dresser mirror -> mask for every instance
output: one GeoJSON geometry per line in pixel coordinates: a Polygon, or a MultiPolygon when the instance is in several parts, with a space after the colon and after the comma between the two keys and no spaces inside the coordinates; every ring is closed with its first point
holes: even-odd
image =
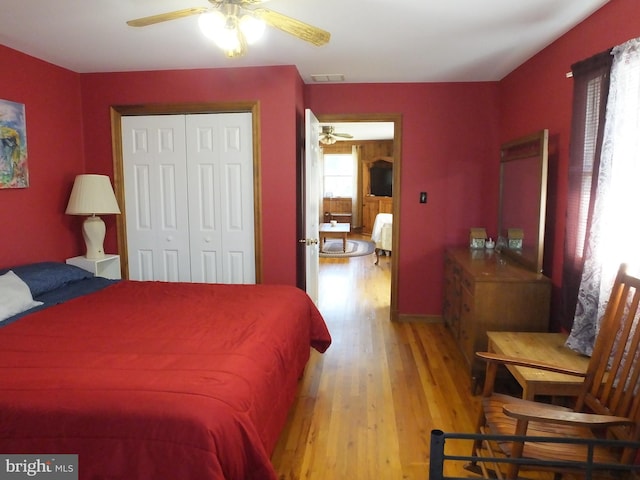
{"type": "Polygon", "coordinates": [[[528,269],[542,273],[547,185],[548,157],[548,129],[542,131],[505,143],[501,147],[499,214],[498,223],[498,240],[496,246],[500,253],[518,262],[528,269]]]}

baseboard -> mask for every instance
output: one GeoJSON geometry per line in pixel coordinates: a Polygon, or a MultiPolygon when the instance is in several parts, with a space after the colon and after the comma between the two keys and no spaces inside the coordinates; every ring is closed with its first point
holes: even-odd
{"type": "Polygon", "coordinates": [[[419,323],[436,324],[443,323],[443,318],[439,315],[416,315],[398,314],[398,322],[412,323],[410,322],[419,323]]]}

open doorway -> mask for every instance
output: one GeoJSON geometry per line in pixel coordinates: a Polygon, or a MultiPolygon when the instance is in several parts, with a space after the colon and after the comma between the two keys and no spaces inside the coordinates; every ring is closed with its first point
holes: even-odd
{"type": "MultiPolygon", "coordinates": [[[[402,127],[400,114],[333,114],[329,115],[317,115],[319,122],[333,126],[335,132],[351,134],[357,131],[359,136],[363,126],[369,126],[371,131],[385,131],[380,126],[392,124],[392,146],[387,159],[393,163],[393,193],[391,199],[391,211],[393,216],[392,235],[391,275],[390,296],[390,316],[392,321],[397,321],[399,315],[397,305],[398,298],[397,285],[399,260],[400,256],[399,243],[400,219],[399,210],[401,191],[401,141],[402,127]]],[[[365,220],[367,214],[365,206],[365,211],[361,212],[360,225],[365,222],[371,222],[371,213],[365,220]]],[[[361,194],[360,201],[364,198],[361,194]]],[[[386,135],[384,132],[379,135],[386,135]]]]}

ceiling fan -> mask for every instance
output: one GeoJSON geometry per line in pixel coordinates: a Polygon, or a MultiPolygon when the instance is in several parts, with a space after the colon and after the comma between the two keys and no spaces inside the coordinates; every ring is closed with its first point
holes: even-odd
{"type": "Polygon", "coordinates": [[[338,138],[343,138],[348,139],[353,138],[353,135],[346,133],[341,133],[335,132],[335,128],[332,126],[323,126],[320,135],[320,143],[327,145],[335,144],[338,138]]]}
{"type": "Polygon", "coordinates": [[[266,24],[317,46],[325,45],[330,40],[330,33],[319,28],[271,10],[252,7],[269,0],[208,0],[211,6],[207,7],[196,7],[139,18],[127,22],[128,26],[141,27],[194,15],[199,15],[199,25],[202,32],[224,50],[227,57],[232,58],[244,55],[247,49],[247,45],[255,42],[261,35],[266,24]]]}

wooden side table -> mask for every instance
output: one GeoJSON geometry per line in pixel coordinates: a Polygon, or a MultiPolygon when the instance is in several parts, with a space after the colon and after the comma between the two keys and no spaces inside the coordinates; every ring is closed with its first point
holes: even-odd
{"type": "MultiPolygon", "coordinates": [[[[564,346],[567,335],[560,333],[517,332],[487,332],[488,340],[488,350],[495,353],[549,363],[577,370],[586,371],[590,359],[564,346]]],[[[583,378],[569,375],[551,372],[525,367],[509,365],[508,369],[523,389],[522,399],[533,400],[536,395],[563,396],[575,396],[579,393],[583,378]]]]}
{"type": "Polygon", "coordinates": [[[322,239],[321,244],[321,251],[324,251],[324,246],[327,238],[341,238],[343,243],[343,252],[346,252],[346,246],[347,236],[350,231],[350,224],[346,223],[338,223],[334,224],[328,223],[322,223],[319,228],[319,232],[322,239]]]}

